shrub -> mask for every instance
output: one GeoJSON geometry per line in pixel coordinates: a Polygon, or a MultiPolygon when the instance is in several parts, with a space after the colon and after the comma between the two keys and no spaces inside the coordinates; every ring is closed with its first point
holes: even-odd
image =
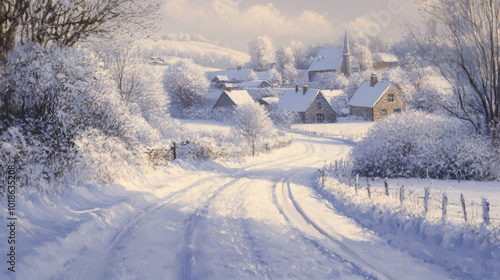
{"type": "Polygon", "coordinates": [[[406,177],[422,177],[464,179],[476,179],[480,180],[495,179],[500,175],[495,166],[498,166],[499,160],[497,149],[493,146],[490,138],[475,134],[473,127],[462,121],[437,115],[430,115],[419,112],[413,112],[401,115],[396,114],[377,122],[367,136],[352,150],[351,155],[354,165],[354,171],[365,176],[395,177],[399,176],[406,177]]]}

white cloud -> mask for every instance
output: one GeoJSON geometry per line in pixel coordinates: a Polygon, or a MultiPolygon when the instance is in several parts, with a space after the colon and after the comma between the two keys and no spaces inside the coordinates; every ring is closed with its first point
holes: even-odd
{"type": "MultiPolygon", "coordinates": [[[[283,40],[291,38],[306,41],[308,40],[321,41],[331,40],[334,34],[334,28],[332,19],[328,17],[327,13],[322,14],[311,10],[306,10],[295,16],[288,16],[281,13],[279,9],[272,4],[258,4],[242,9],[238,6],[238,1],[232,0],[212,0],[209,6],[201,7],[188,0],[171,0],[166,3],[165,8],[168,22],[176,21],[176,26],[181,26],[182,29],[176,31],[203,33],[212,38],[216,37],[217,33],[225,34],[229,38],[233,38],[242,39],[247,41],[258,35],[267,35],[273,38],[282,38],[283,40]]],[[[174,30],[168,30],[171,32],[177,32],[174,30]]]]}

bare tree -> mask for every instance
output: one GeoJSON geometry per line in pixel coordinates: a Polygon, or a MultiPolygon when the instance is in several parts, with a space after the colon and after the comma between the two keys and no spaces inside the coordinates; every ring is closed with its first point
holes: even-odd
{"type": "Polygon", "coordinates": [[[197,103],[201,103],[206,93],[209,83],[205,76],[202,67],[187,59],[183,59],[178,62],[170,66],[165,72],[163,81],[165,90],[173,99],[182,103],[185,108],[190,108],[197,103]]]}
{"type": "Polygon", "coordinates": [[[78,41],[91,35],[95,35],[111,37],[122,32],[118,31],[133,32],[139,30],[143,33],[146,28],[150,24],[157,14],[159,4],[159,0],[95,0],[91,1],[73,0],[1,0],[0,5],[0,52],[5,53],[11,51],[18,35],[22,43],[35,42],[44,46],[61,45],[72,46],[78,41]]]}
{"type": "Polygon", "coordinates": [[[493,0],[439,0],[431,1],[419,0],[424,15],[428,18],[432,18],[434,26],[425,34],[412,25],[408,29],[408,37],[412,39],[423,59],[436,67],[444,78],[452,85],[456,103],[442,104],[443,108],[451,114],[472,124],[478,132],[489,133],[493,132],[494,136],[500,120],[500,43],[499,38],[500,10],[500,2],[493,0]]]}
{"type": "Polygon", "coordinates": [[[248,103],[239,106],[236,110],[234,121],[235,127],[242,137],[247,140],[251,147],[252,151],[252,154],[254,157],[258,148],[259,141],[271,135],[273,128],[273,124],[266,109],[258,104],[254,103],[248,103]]]}
{"type": "Polygon", "coordinates": [[[9,52],[14,48],[15,42],[15,34],[17,30],[21,23],[21,19],[28,9],[29,6],[27,0],[2,0],[0,3],[0,61],[5,59],[5,54],[9,52]]]}
{"type": "Polygon", "coordinates": [[[136,58],[130,51],[116,50],[110,56],[110,60],[107,67],[110,71],[111,77],[118,89],[121,99],[126,103],[134,102],[136,103],[150,95],[156,94],[156,90],[155,86],[158,82],[159,77],[151,72],[140,58],[136,58]]]}

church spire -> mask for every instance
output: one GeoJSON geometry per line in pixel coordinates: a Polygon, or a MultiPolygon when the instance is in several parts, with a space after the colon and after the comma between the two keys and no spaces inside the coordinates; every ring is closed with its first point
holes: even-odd
{"type": "Polygon", "coordinates": [[[350,77],[351,75],[351,57],[349,45],[347,30],[345,32],[344,45],[342,62],[341,71],[346,77],[350,77]]]}

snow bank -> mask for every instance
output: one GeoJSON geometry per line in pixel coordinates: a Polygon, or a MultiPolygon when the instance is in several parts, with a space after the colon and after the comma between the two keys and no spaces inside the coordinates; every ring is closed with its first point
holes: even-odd
{"type": "Polygon", "coordinates": [[[498,264],[500,260],[500,231],[498,227],[484,226],[473,226],[445,221],[428,220],[423,214],[422,209],[416,209],[414,205],[410,203],[401,205],[399,199],[385,196],[375,196],[371,199],[363,195],[356,195],[354,188],[342,183],[328,175],[323,181],[319,176],[315,187],[321,196],[329,201],[334,207],[345,215],[352,218],[365,227],[387,240],[391,244],[416,257],[435,264],[445,268],[452,274],[460,278],[481,279],[495,279],[500,277],[500,268],[498,264]]]}

